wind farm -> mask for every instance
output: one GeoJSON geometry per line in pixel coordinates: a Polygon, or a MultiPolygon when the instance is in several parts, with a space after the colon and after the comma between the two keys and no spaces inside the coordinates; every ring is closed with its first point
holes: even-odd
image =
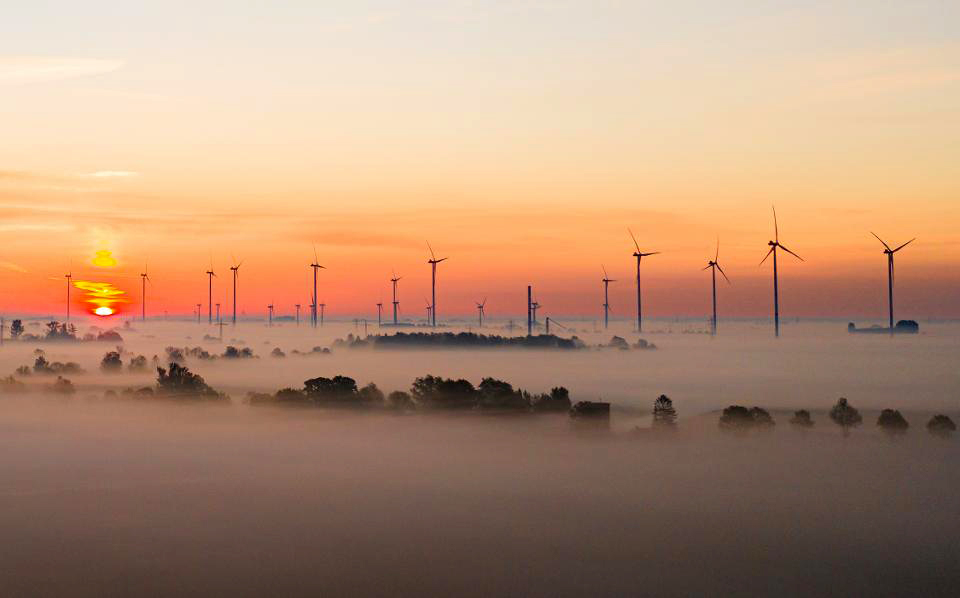
{"type": "Polygon", "coordinates": [[[475,597],[954,596],[960,586],[960,378],[960,184],[955,159],[960,119],[960,4],[903,2],[431,2],[133,3],[104,0],[93,3],[11,3],[0,23],[0,416],[0,597],[223,596],[475,597]]]}

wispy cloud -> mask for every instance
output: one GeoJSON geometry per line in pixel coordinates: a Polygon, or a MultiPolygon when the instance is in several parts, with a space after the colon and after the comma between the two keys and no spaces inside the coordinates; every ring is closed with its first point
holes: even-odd
{"type": "Polygon", "coordinates": [[[140,174],[134,171],[118,170],[104,170],[100,171],[97,171],[85,174],[84,176],[98,178],[126,178],[138,176],[140,174]]]}
{"type": "Polygon", "coordinates": [[[28,271],[27,269],[15,263],[7,261],[0,261],[0,268],[1,268],[21,273],[27,273],[28,271]]]}
{"type": "Polygon", "coordinates": [[[101,74],[117,70],[123,66],[124,62],[120,60],[62,57],[21,56],[0,56],[0,84],[19,84],[45,82],[101,74]]]}

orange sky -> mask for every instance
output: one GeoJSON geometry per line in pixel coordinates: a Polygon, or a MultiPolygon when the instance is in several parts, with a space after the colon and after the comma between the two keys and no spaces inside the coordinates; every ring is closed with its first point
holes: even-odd
{"type": "Polygon", "coordinates": [[[473,302],[489,295],[488,314],[522,314],[528,282],[551,314],[599,315],[601,263],[617,281],[610,286],[614,314],[628,317],[635,311],[629,225],[645,249],[663,251],[644,265],[645,302],[649,315],[706,315],[709,305],[708,273],[700,271],[720,236],[721,262],[734,283],[720,290],[725,315],[756,316],[770,313],[770,269],[757,267],[772,232],[770,205],[777,204],[783,242],[807,262],[784,261],[781,280],[785,315],[883,318],[885,261],[870,229],[894,243],[919,238],[897,258],[898,316],[960,318],[960,178],[956,177],[960,114],[960,40],[948,24],[960,16],[951,6],[884,6],[752,3],[722,11],[710,4],[668,6],[574,1],[555,5],[504,1],[453,9],[446,3],[412,2],[401,12],[379,2],[240,7],[228,15],[203,5],[187,20],[159,9],[106,2],[47,21],[30,6],[18,7],[0,26],[0,111],[5,115],[0,148],[0,310],[9,315],[62,311],[64,272],[98,281],[90,262],[96,250],[109,249],[120,263],[108,275],[139,304],[139,271],[149,260],[151,312],[188,313],[207,297],[205,272],[212,257],[218,275],[216,295],[225,304],[230,254],[244,260],[239,301],[242,311],[261,314],[272,299],[281,314],[309,301],[310,262],[315,244],[323,265],[321,295],[331,314],[373,314],[376,301],[388,302],[390,269],[401,273],[403,312],[420,316],[430,287],[425,239],[450,260],[440,265],[440,314],[473,313],[473,302]]]}

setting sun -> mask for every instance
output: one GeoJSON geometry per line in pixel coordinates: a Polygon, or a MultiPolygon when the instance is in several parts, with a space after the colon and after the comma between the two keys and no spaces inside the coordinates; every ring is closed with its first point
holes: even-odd
{"type": "Polygon", "coordinates": [[[109,316],[114,314],[114,310],[109,307],[99,307],[94,310],[94,314],[101,316],[109,316]]]}

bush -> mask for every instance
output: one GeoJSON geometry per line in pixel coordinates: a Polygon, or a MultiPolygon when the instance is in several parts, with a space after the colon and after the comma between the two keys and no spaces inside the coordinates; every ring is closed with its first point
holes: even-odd
{"type": "Polygon", "coordinates": [[[877,421],[877,426],[881,427],[886,433],[901,434],[908,430],[909,425],[907,421],[898,410],[888,409],[884,409],[881,413],[877,421]]]}
{"type": "Polygon", "coordinates": [[[653,418],[652,425],[656,428],[670,428],[676,425],[676,412],[672,400],[665,395],[660,395],[654,403],[653,412],[653,418]]]}
{"type": "Polygon", "coordinates": [[[148,365],[147,358],[143,355],[139,355],[132,358],[131,359],[128,365],[128,370],[131,372],[144,372],[148,370],[148,365]]]}
{"type": "Polygon", "coordinates": [[[286,357],[285,353],[278,347],[275,347],[271,352],[271,357],[278,358],[282,358],[286,357]]]}
{"type": "Polygon", "coordinates": [[[115,351],[108,351],[101,360],[100,368],[103,372],[114,373],[122,371],[123,363],[119,352],[115,351]]]}
{"type": "Polygon", "coordinates": [[[942,414],[938,414],[933,416],[927,424],[927,428],[930,433],[936,436],[945,437],[949,437],[956,431],[957,427],[950,417],[942,414]]]}
{"type": "Polygon", "coordinates": [[[184,355],[181,349],[176,347],[166,347],[165,351],[167,358],[167,362],[172,363],[182,364],[185,359],[184,355]]]}
{"type": "Polygon", "coordinates": [[[837,402],[831,409],[829,415],[832,421],[841,426],[845,435],[849,434],[849,429],[862,424],[862,418],[857,409],[851,406],[848,402],[846,398],[840,398],[837,402]]]}
{"type": "Polygon", "coordinates": [[[26,391],[26,385],[22,382],[18,380],[12,375],[9,375],[4,378],[0,378],[0,393],[5,394],[14,394],[21,393],[26,391]]]}
{"type": "Polygon", "coordinates": [[[808,428],[814,426],[814,424],[809,411],[801,409],[795,412],[793,417],[790,419],[790,423],[794,426],[801,428],[808,428]]]}
{"type": "Polygon", "coordinates": [[[762,428],[767,428],[775,425],[773,418],[766,410],[758,407],[747,408],[739,405],[733,405],[724,409],[719,420],[719,424],[722,429],[733,430],[746,430],[762,428]]]}
{"type": "Polygon", "coordinates": [[[250,348],[246,347],[239,349],[233,346],[227,346],[222,356],[222,357],[230,359],[253,358],[254,354],[250,348]]]}

